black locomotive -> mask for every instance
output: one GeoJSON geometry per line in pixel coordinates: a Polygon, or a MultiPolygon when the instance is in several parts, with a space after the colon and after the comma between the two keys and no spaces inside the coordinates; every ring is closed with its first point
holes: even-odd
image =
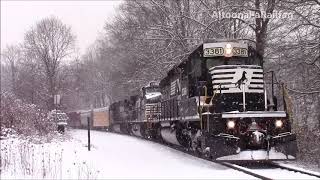
{"type": "Polygon", "coordinates": [[[280,90],[274,90],[273,75],[270,83],[267,79],[267,74],[264,72],[262,58],[249,43],[242,41],[213,41],[201,44],[182,62],[171,69],[165,78],[158,83],[152,83],[142,89],[141,94],[133,96],[128,99],[111,104],[109,109],[111,130],[116,132],[130,134],[165,142],[213,159],[222,161],[231,160],[272,160],[295,159],[297,147],[295,134],[291,133],[291,124],[287,111],[285,98],[274,94],[285,94],[280,90]]]}

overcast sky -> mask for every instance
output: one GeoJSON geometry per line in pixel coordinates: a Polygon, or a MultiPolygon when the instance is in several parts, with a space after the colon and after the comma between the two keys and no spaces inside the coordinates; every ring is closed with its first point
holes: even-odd
{"type": "Polygon", "coordinates": [[[15,44],[23,41],[24,33],[37,23],[41,19],[52,15],[57,17],[62,20],[62,22],[71,26],[73,32],[77,37],[77,46],[79,47],[80,53],[84,53],[87,47],[93,43],[98,36],[98,34],[103,32],[103,28],[106,21],[111,21],[114,16],[121,1],[119,0],[93,1],[16,1],[1,1],[1,50],[8,44],[15,44]]]}

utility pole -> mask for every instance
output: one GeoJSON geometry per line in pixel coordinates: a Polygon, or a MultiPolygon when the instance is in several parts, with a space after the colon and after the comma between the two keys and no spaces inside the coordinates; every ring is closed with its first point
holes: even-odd
{"type": "Polygon", "coordinates": [[[88,131],[88,150],[89,152],[91,148],[90,139],[90,117],[87,117],[88,131]]]}
{"type": "Polygon", "coordinates": [[[58,118],[58,114],[57,111],[60,104],[61,96],[59,94],[55,94],[54,97],[54,109],[55,113],[54,116],[54,120],[58,127],[58,129],[57,129],[59,133],[64,133],[65,129],[65,125],[61,123],[64,123],[60,121],[62,120],[58,118]]]}
{"type": "Polygon", "coordinates": [[[92,150],[91,149],[90,135],[90,131],[91,125],[90,119],[93,120],[93,105],[91,105],[90,108],[91,109],[90,113],[90,117],[87,117],[88,131],[88,151],[92,150]]]}

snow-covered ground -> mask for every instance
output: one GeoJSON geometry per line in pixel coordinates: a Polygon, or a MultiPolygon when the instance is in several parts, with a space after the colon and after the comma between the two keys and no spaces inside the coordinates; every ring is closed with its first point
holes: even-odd
{"type": "Polygon", "coordinates": [[[3,165],[1,173],[1,179],[41,178],[52,179],[88,179],[110,178],[113,179],[159,179],[172,178],[195,179],[203,178],[212,179],[253,179],[253,177],[217,164],[198,159],[167,147],[151,142],[131,137],[111,133],[92,131],[91,136],[92,147],[90,153],[87,149],[87,131],[83,130],[71,130],[64,135],[52,141],[51,143],[37,144],[30,143],[26,140],[16,138],[12,138],[5,140],[1,140],[1,154],[4,160],[2,160],[3,165]]]}
{"type": "MultiPolygon", "coordinates": [[[[252,172],[272,179],[285,179],[296,180],[305,179],[303,180],[320,179],[314,176],[310,176],[306,174],[298,173],[300,172],[289,171],[285,169],[277,168],[261,168],[252,169],[250,168],[252,172]]],[[[315,172],[310,172],[313,174],[315,174],[315,172]]],[[[304,168],[303,171],[306,171],[304,168]]],[[[293,168],[297,169],[296,167],[293,168]]]]}
{"type": "Polygon", "coordinates": [[[19,179],[23,178],[54,179],[135,179],[254,179],[254,177],[235,170],[230,169],[215,163],[199,159],[167,147],[151,142],[132,137],[110,133],[93,131],[91,133],[91,140],[92,144],[91,151],[87,151],[87,131],[83,130],[70,130],[64,135],[58,135],[49,143],[31,143],[25,139],[17,138],[12,138],[1,140],[1,179],[19,179]]]}

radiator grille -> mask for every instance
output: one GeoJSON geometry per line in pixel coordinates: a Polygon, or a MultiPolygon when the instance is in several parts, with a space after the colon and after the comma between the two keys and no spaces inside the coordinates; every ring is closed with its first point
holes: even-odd
{"type": "Polygon", "coordinates": [[[243,81],[246,94],[247,93],[263,93],[264,91],[264,87],[263,70],[261,66],[251,65],[225,65],[221,66],[217,66],[209,69],[212,76],[212,79],[213,89],[218,91],[216,92],[220,94],[220,85],[221,87],[221,93],[242,93],[242,86],[238,87],[239,86],[238,81],[242,78],[243,74],[243,72],[246,72],[245,77],[246,79],[243,81]]]}

